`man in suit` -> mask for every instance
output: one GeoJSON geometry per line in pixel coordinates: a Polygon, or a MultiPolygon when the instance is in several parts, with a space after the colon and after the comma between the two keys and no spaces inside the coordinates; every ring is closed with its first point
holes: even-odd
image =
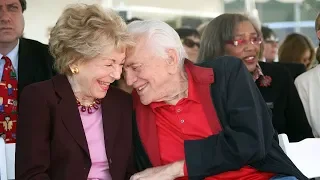
{"type": "Polygon", "coordinates": [[[137,43],[135,47],[128,50],[124,67],[126,82],[134,87],[133,95],[135,111],[134,130],[135,159],[137,168],[140,172],[132,176],[132,180],[142,179],[147,180],[172,180],[178,178],[182,180],[188,179],[197,180],[204,179],[208,180],[215,179],[283,179],[307,179],[294,165],[279,147],[277,137],[272,125],[270,112],[252,79],[252,75],[247,70],[243,63],[239,59],[232,57],[223,57],[205,62],[196,66],[186,59],[186,54],[177,33],[168,25],[160,21],[140,21],[131,23],[128,27],[129,31],[135,39],[137,43]]]}
{"type": "Polygon", "coordinates": [[[15,111],[20,94],[25,86],[35,82],[37,82],[49,79],[55,74],[52,67],[53,59],[49,54],[47,46],[36,41],[22,38],[24,27],[24,20],[23,13],[26,9],[26,0],[0,0],[0,75],[1,79],[0,88],[0,95],[3,99],[2,104],[5,112],[0,114],[0,134],[3,134],[7,143],[15,143],[15,125],[17,121],[17,114],[15,111]],[[9,115],[13,125],[8,132],[8,128],[2,128],[6,122],[3,118],[9,115]],[[10,97],[6,96],[9,92],[10,97]]]}

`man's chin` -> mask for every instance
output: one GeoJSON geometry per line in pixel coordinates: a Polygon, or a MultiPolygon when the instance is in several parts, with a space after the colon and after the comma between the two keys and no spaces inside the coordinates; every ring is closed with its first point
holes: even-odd
{"type": "Polygon", "coordinates": [[[140,97],[140,102],[144,105],[148,105],[152,102],[150,100],[143,98],[140,97]]]}
{"type": "Polygon", "coordinates": [[[0,35],[1,36],[0,39],[0,43],[11,43],[18,40],[19,38],[15,36],[3,36],[2,35],[1,33],[0,35]]]}

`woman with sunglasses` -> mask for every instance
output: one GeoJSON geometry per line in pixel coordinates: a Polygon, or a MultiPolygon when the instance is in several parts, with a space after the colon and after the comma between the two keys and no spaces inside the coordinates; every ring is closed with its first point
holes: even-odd
{"type": "Polygon", "coordinates": [[[211,59],[220,56],[229,55],[237,57],[241,59],[251,73],[256,84],[268,106],[272,110],[273,116],[273,124],[278,133],[284,133],[288,135],[290,142],[299,141],[309,137],[313,137],[311,129],[306,117],[302,104],[289,72],[283,67],[279,65],[270,63],[259,62],[263,51],[262,37],[260,30],[245,16],[238,14],[223,14],[212,20],[208,25],[202,36],[199,55],[198,59],[202,61],[207,59],[211,59]]]}
{"type": "Polygon", "coordinates": [[[188,56],[188,59],[194,63],[196,64],[199,51],[200,45],[200,36],[199,32],[195,29],[187,28],[178,28],[180,29],[176,29],[176,31],[178,34],[182,42],[184,48],[188,56]]]}

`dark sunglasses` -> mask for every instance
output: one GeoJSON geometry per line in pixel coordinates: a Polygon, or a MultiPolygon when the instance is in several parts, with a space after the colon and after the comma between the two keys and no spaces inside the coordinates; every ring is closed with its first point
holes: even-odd
{"type": "Polygon", "coordinates": [[[196,47],[200,48],[200,43],[194,42],[193,40],[186,38],[187,39],[182,39],[182,43],[187,46],[187,47],[192,48],[195,46],[198,46],[196,47]]]}

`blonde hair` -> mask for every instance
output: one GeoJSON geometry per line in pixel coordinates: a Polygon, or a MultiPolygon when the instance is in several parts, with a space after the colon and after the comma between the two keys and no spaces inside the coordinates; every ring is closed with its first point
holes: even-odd
{"type": "Polygon", "coordinates": [[[51,31],[49,42],[49,48],[51,53],[55,59],[55,67],[58,73],[63,74],[70,75],[71,73],[69,66],[72,64],[85,62],[105,52],[105,48],[111,51],[115,48],[117,49],[125,47],[132,44],[125,22],[122,19],[117,13],[111,10],[103,10],[100,6],[96,5],[74,4],[66,8],[51,31]]]}

